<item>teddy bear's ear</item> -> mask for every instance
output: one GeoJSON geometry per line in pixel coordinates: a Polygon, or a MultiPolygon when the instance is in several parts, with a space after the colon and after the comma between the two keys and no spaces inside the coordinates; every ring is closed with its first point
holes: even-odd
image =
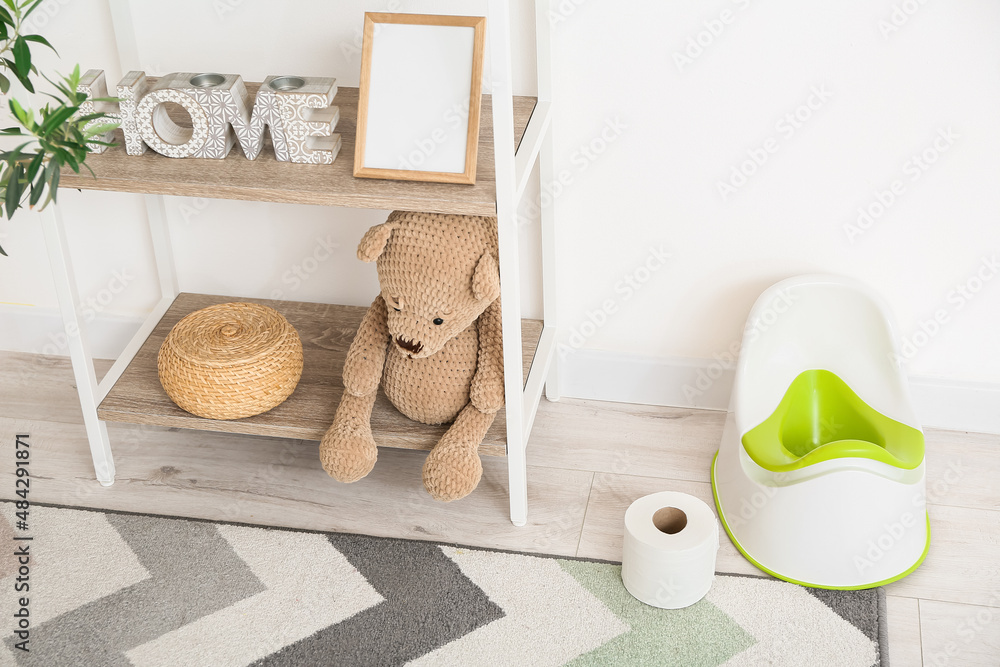
{"type": "Polygon", "coordinates": [[[360,260],[367,262],[375,261],[382,253],[389,238],[393,230],[394,226],[391,222],[387,222],[373,227],[368,230],[363,237],[358,247],[357,255],[360,260]]]}
{"type": "Polygon", "coordinates": [[[472,291],[477,300],[487,300],[491,302],[500,296],[500,281],[499,268],[496,260],[491,253],[487,251],[482,255],[477,264],[472,281],[472,291]]]}

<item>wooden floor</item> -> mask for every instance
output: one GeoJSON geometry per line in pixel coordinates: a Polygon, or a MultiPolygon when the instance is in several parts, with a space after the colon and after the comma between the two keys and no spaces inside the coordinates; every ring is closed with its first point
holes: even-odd
{"type": "MultiPolygon", "coordinates": [[[[715,412],[571,400],[541,404],[528,451],[529,525],[516,529],[508,520],[506,460],[486,456],[481,486],[468,498],[453,504],[435,503],[421,486],[422,452],[383,449],[373,474],[354,485],[340,485],[321,470],[314,442],[108,423],[117,469],[117,482],[107,489],[96,484],[68,359],[0,352],[0,443],[10,443],[15,432],[32,434],[33,501],[323,530],[346,531],[605,559],[620,559],[624,510],[633,499],[660,490],[682,490],[712,503],[707,470],[722,433],[722,414],[715,412]]],[[[928,490],[933,537],[930,554],[919,571],[888,587],[891,664],[895,667],[914,665],[1000,665],[1000,436],[938,431],[927,432],[928,490]]],[[[724,538],[718,561],[718,571],[757,573],[724,538]]],[[[0,498],[13,498],[13,456],[5,445],[0,460],[0,498]]]]}

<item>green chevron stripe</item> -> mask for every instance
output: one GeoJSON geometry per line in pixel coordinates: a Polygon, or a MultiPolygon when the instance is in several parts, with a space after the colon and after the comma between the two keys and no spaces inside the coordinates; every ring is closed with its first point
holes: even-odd
{"type": "Polygon", "coordinates": [[[560,560],[560,565],[632,629],[568,664],[574,667],[626,664],[636,666],[716,667],[753,645],[756,640],[706,599],[681,610],[664,610],[645,605],[631,596],[621,583],[621,566],[579,561],[560,560]]]}

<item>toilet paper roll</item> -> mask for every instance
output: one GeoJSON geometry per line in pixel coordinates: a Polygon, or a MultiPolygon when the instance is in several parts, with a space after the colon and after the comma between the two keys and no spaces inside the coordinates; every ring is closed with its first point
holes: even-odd
{"type": "Polygon", "coordinates": [[[640,601],[659,608],[674,609],[690,606],[706,595],[714,580],[716,557],[719,546],[719,528],[715,515],[703,501],[687,494],[676,492],[660,492],[643,497],[633,502],[626,511],[622,566],[622,579],[627,590],[640,601]]]}

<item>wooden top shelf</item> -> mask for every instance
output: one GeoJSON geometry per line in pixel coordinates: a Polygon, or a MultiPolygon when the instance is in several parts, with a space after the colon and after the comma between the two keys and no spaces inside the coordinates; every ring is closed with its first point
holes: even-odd
{"type": "MultiPolygon", "coordinates": [[[[353,173],[358,96],[358,88],[340,87],[333,103],[340,107],[340,119],[335,131],[342,135],[342,148],[333,165],[312,165],[277,162],[268,137],[264,148],[256,160],[247,160],[237,144],[225,160],[168,158],[150,151],[141,156],[128,156],[125,151],[121,131],[116,131],[116,146],[101,154],[93,154],[86,159],[96,178],[83,168],[79,174],[63,169],[60,186],[82,189],[182,196],[367,208],[407,210],[474,215],[496,215],[496,195],[491,96],[483,95],[476,185],[437,184],[354,178],[353,173]]],[[[513,97],[515,147],[520,142],[536,102],[533,97],[513,97]]],[[[260,84],[246,83],[252,96],[260,84]]]]}
{"type": "MultiPolygon", "coordinates": [[[[367,308],[302,302],[277,301],[182,293],[174,301],[97,410],[100,420],[319,441],[331,423],[343,392],[342,372],[346,354],[367,308]],[[185,315],[211,304],[241,301],[264,304],[282,313],[297,330],[303,345],[304,367],[301,379],[293,394],[281,405],[260,415],[236,420],[215,420],[198,417],[181,409],[170,400],[160,384],[157,371],[157,354],[170,329],[185,315]]],[[[372,415],[372,426],[375,439],[379,446],[431,450],[448,426],[429,426],[412,421],[397,411],[380,390],[372,415]]],[[[504,455],[506,450],[506,432],[505,413],[501,408],[480,448],[480,454],[504,455]]],[[[527,376],[542,331],[542,322],[535,320],[522,320],[523,377],[527,376]]]]}

